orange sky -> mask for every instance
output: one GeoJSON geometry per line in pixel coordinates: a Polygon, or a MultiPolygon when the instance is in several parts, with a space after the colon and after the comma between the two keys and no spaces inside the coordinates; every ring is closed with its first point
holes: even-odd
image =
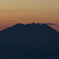
{"type": "Polygon", "coordinates": [[[0,0],[0,30],[4,29],[5,28],[13,25],[17,23],[30,23],[34,22],[43,23],[53,23],[58,25],[52,25],[52,27],[58,31],[59,31],[59,0],[0,0]]]}

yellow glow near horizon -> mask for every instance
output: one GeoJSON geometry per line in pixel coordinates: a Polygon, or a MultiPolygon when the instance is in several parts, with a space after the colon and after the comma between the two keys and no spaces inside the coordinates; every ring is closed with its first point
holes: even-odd
{"type": "Polygon", "coordinates": [[[0,0],[0,26],[5,26],[3,27],[12,26],[10,25],[15,24],[19,22],[22,23],[29,23],[33,22],[46,23],[55,23],[59,25],[59,0],[0,0]],[[9,21],[12,20],[14,21],[9,21]]]}

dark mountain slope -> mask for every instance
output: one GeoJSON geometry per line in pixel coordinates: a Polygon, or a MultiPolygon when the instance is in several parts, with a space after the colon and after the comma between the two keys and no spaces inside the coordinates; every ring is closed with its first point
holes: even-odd
{"type": "MultiPolygon", "coordinates": [[[[58,40],[59,37],[59,33],[55,30],[47,25],[47,24],[40,25],[40,24],[35,24],[35,23],[32,23],[32,24],[26,24],[25,26],[24,24],[20,24],[19,23],[13,26],[6,29],[5,30],[3,30],[0,32],[0,37],[2,41],[4,40],[4,41],[9,40],[12,41],[11,39],[15,38],[15,41],[16,39],[20,40],[22,38],[23,39],[24,38],[24,39],[27,39],[27,40],[29,41],[30,39],[29,38],[32,38],[34,42],[34,38],[36,38],[36,39],[43,39],[44,40],[44,39],[47,39],[47,40],[50,39],[50,40],[54,40],[55,39],[58,40]],[[28,40],[29,39],[29,40],[28,40]]],[[[23,40],[24,42],[25,40],[23,40]]],[[[13,40],[14,41],[14,40],[13,40]]]]}
{"type": "Polygon", "coordinates": [[[37,58],[39,55],[47,56],[48,54],[48,56],[51,55],[55,56],[53,55],[59,55],[59,33],[57,31],[50,27],[46,24],[41,24],[43,25],[32,23],[33,24],[29,24],[23,25],[25,24],[19,24],[19,23],[15,25],[6,29],[1,31],[0,34],[0,45],[1,43],[0,48],[1,48],[0,51],[0,53],[2,49],[3,51],[7,50],[6,54],[8,51],[9,54],[12,53],[11,55],[8,55],[8,57],[13,56],[18,56],[20,53],[20,56],[22,51],[23,53],[22,54],[23,56],[21,57],[28,56],[32,57],[30,56],[35,57],[37,58]]]}

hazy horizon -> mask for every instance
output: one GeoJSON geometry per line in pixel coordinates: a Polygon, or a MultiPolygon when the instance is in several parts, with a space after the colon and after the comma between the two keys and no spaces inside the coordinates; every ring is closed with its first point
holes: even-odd
{"type": "MultiPolygon", "coordinates": [[[[53,23],[38,23],[42,25],[42,24],[46,24],[52,28],[59,32],[59,30],[57,30],[57,28],[58,26],[56,27],[56,24],[53,24],[53,23]],[[56,28],[55,27],[56,27],[56,28]]],[[[0,29],[1,32],[2,30],[6,29],[6,28],[11,27],[15,25],[18,24],[17,22],[17,23],[10,26],[7,26],[7,27],[0,29]]],[[[32,23],[19,23],[19,24],[23,24],[26,25],[26,24],[31,24],[34,23],[37,24],[38,22],[36,23],[35,22],[32,22],[32,23]]]]}
{"type": "Polygon", "coordinates": [[[52,23],[57,25],[50,25],[50,26],[58,31],[59,31],[59,0],[0,0],[0,30],[4,29],[5,28],[9,27],[17,23],[25,23],[23,24],[35,22],[38,23],[36,22],[41,23],[52,23]]]}

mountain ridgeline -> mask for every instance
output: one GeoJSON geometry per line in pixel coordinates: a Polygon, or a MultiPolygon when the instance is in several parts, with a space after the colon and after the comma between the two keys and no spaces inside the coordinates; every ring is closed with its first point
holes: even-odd
{"type": "Polygon", "coordinates": [[[18,53],[10,55],[9,54],[9,58],[11,56],[16,56],[20,54],[20,52],[23,52],[23,56],[28,56],[27,55],[29,56],[30,54],[30,57],[37,57],[35,58],[39,57],[40,54],[41,56],[44,55],[42,56],[46,55],[44,56],[49,55],[47,56],[54,55],[59,55],[59,33],[55,30],[46,24],[44,24],[40,25],[39,23],[35,24],[35,23],[30,24],[26,24],[26,25],[18,23],[19,24],[17,24],[13,26],[8,28],[1,31],[0,32],[0,44],[1,50],[4,49],[2,50],[6,49],[9,53],[9,51],[14,51],[12,52],[18,51],[18,53]],[[25,52],[25,55],[24,54],[25,52]]]}

